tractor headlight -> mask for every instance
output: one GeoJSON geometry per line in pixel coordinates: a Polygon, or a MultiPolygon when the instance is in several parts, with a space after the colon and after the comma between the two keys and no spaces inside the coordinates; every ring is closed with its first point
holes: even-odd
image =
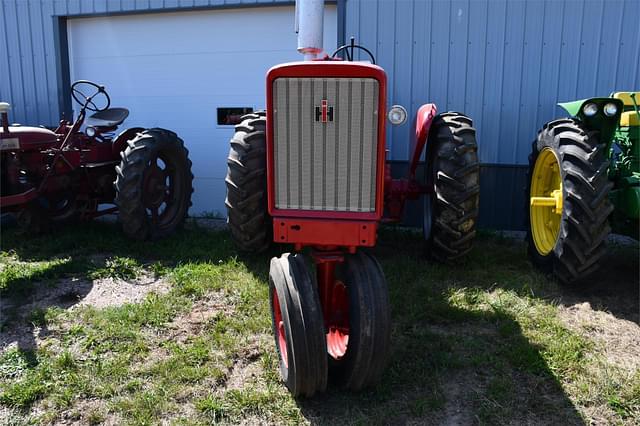
{"type": "Polygon", "coordinates": [[[603,111],[606,116],[611,117],[617,114],[618,110],[618,108],[616,104],[612,103],[607,103],[604,107],[603,111]]]}
{"type": "Polygon", "coordinates": [[[85,134],[89,137],[94,137],[96,134],[96,130],[94,127],[90,126],[87,126],[85,130],[85,134]]]}
{"type": "Polygon", "coordinates": [[[388,118],[390,122],[394,125],[400,125],[405,123],[407,119],[407,111],[403,106],[399,105],[393,105],[390,109],[388,113],[388,118]]]}
{"type": "Polygon", "coordinates": [[[585,116],[590,117],[594,116],[598,111],[598,106],[594,103],[588,103],[582,109],[585,116]]]}

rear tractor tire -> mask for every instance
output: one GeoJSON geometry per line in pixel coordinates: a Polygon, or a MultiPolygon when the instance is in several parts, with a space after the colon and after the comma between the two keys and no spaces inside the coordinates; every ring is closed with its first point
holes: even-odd
{"type": "Polygon", "coordinates": [[[116,168],[117,177],[115,182],[116,196],[115,202],[119,208],[119,217],[124,233],[129,237],[136,240],[156,239],[170,235],[185,222],[191,200],[193,175],[191,171],[192,164],[188,157],[188,152],[183,142],[175,133],[165,129],[153,128],[142,132],[128,142],[128,147],[121,153],[122,161],[116,168]]]}
{"type": "Polygon", "coordinates": [[[471,119],[460,113],[448,112],[436,116],[430,131],[428,155],[425,174],[427,183],[433,182],[433,193],[424,196],[423,233],[427,255],[443,262],[455,260],[465,255],[471,250],[479,211],[479,163],[477,153],[476,133],[471,119]]]}
{"type": "Polygon", "coordinates": [[[610,230],[609,217],[613,210],[608,196],[613,184],[608,179],[608,163],[605,144],[600,144],[598,131],[587,131],[577,119],[560,119],[548,123],[540,130],[529,157],[529,174],[525,198],[528,202],[526,207],[528,252],[533,264],[546,273],[552,273],[563,283],[577,283],[597,270],[606,251],[605,242],[610,230]]]}
{"type": "Polygon", "coordinates": [[[235,127],[235,133],[230,142],[230,148],[227,161],[228,167],[226,179],[227,194],[225,202],[227,209],[229,229],[234,242],[241,251],[248,252],[263,252],[270,246],[272,239],[272,218],[268,215],[267,204],[266,147],[266,114],[263,110],[242,117],[242,122],[235,127]]]}

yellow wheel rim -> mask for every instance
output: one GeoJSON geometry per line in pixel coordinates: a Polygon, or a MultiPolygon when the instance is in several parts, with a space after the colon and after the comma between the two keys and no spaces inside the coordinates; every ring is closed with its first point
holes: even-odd
{"type": "Polygon", "coordinates": [[[563,208],[562,183],[559,160],[553,150],[546,146],[539,154],[535,163],[531,179],[530,200],[530,224],[533,241],[537,251],[542,255],[547,255],[552,251],[558,239],[563,208]]]}

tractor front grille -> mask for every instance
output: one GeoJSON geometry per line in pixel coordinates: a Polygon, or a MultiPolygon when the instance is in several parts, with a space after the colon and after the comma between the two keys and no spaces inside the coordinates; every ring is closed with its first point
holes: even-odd
{"type": "Polygon", "coordinates": [[[346,212],[374,212],[376,203],[376,185],[378,137],[378,108],[379,86],[378,81],[372,78],[276,78],[273,83],[273,113],[275,208],[280,209],[293,209],[346,212]]]}

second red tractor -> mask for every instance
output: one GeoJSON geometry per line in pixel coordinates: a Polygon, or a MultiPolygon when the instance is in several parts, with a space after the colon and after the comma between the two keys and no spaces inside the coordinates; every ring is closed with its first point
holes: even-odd
{"type": "Polygon", "coordinates": [[[167,236],[184,222],[191,202],[192,184],[191,162],[183,142],[174,132],[165,129],[132,127],[114,134],[130,113],[126,108],[110,108],[110,98],[104,87],[93,82],[80,80],[71,85],[71,95],[81,108],[73,122],[62,120],[55,130],[38,127],[10,125],[8,119],[9,104],[0,102],[0,212],[15,214],[19,225],[28,232],[40,232],[56,224],[74,222],[116,212],[125,234],[137,240],[167,236]]]}

